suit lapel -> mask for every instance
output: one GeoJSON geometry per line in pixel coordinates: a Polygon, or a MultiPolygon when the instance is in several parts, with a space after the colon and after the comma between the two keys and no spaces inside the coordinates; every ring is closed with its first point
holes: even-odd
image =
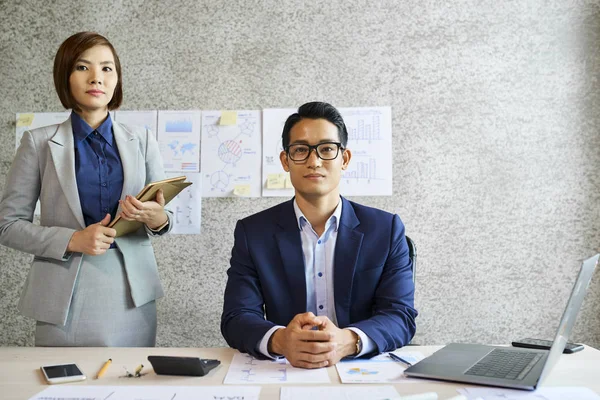
{"type": "Polygon", "coordinates": [[[363,233],[355,229],[360,223],[350,202],[342,197],[342,213],[338,231],[334,260],[334,292],[336,315],[339,327],[344,327],[350,325],[350,309],[352,286],[355,270],[363,239],[363,233]]]}
{"type": "Polygon", "coordinates": [[[83,216],[78,190],[75,171],[74,142],[72,127],[70,117],[66,121],[59,125],[56,133],[49,141],[49,147],[59,183],[67,200],[68,205],[75,216],[82,229],[86,228],[83,216]]]}
{"type": "Polygon", "coordinates": [[[122,201],[127,194],[136,195],[145,184],[145,182],[137,182],[141,172],[137,171],[138,163],[138,138],[127,131],[119,124],[113,121],[113,128],[114,138],[118,148],[123,170],[124,179],[122,192],[120,197],[122,201]]]}
{"type": "Polygon", "coordinates": [[[302,246],[299,228],[295,216],[292,199],[281,206],[278,224],[282,230],[275,234],[275,238],[280,252],[281,260],[286,276],[292,302],[292,314],[295,315],[306,311],[306,288],[304,258],[302,250],[302,246]]]}

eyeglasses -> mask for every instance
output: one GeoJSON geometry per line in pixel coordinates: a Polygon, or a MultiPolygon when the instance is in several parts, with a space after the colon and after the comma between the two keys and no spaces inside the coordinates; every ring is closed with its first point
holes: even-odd
{"type": "Polygon", "coordinates": [[[316,145],[299,144],[295,144],[287,146],[286,151],[291,160],[296,161],[303,161],[309,158],[310,154],[313,149],[316,151],[317,156],[323,160],[333,160],[338,156],[340,148],[344,150],[340,142],[323,142],[316,145]]]}

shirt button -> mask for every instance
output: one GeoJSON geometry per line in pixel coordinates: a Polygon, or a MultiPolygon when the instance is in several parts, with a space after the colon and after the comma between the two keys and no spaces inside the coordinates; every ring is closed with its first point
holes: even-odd
{"type": "Polygon", "coordinates": [[[322,277],[323,275],[320,271],[318,274],[319,277],[322,277]]]}
{"type": "Polygon", "coordinates": [[[321,244],[321,240],[318,240],[318,244],[321,244]]]}
{"type": "Polygon", "coordinates": [[[103,182],[101,185],[104,187],[108,186],[107,185],[106,182],[103,182]]]}
{"type": "Polygon", "coordinates": [[[319,309],[322,310],[324,308],[323,305],[319,305],[319,309]]]}

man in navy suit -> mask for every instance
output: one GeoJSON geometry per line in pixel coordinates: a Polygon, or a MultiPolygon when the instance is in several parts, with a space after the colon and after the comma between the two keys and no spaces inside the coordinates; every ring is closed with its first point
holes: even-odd
{"type": "Polygon", "coordinates": [[[280,153],[280,160],[295,189],[295,195],[293,199],[239,221],[235,229],[235,239],[224,297],[221,331],[230,346],[259,358],[285,356],[293,366],[308,368],[318,368],[333,365],[346,356],[359,357],[397,349],[409,343],[415,332],[414,284],[412,278],[412,267],[403,224],[398,216],[352,202],[340,196],[340,180],[351,159],[351,151],[346,148],[348,136],[346,127],[338,110],[325,102],[306,103],[287,119],[282,135],[284,151],[280,153]]]}

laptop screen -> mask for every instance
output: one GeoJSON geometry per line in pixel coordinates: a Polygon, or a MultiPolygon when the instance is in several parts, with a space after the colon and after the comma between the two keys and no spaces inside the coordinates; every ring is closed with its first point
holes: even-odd
{"type": "Polygon", "coordinates": [[[539,382],[544,380],[557,362],[565,347],[576,319],[576,317],[584,299],[587,290],[600,257],[600,253],[583,262],[566,307],[564,312],[546,362],[542,371],[539,382]]]}

